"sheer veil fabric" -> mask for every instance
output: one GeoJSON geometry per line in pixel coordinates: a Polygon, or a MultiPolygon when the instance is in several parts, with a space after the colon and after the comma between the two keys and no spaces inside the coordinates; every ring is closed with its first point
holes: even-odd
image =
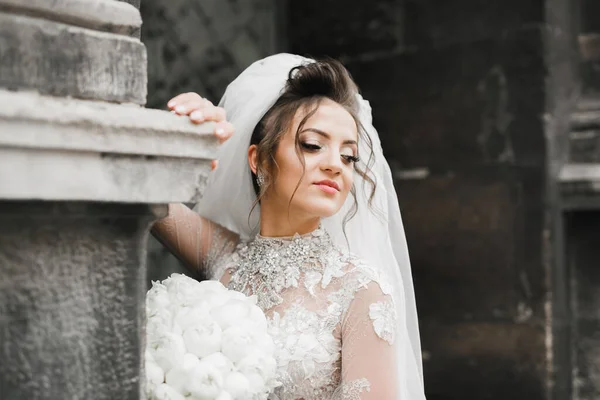
{"type": "MultiPolygon", "coordinates": [[[[349,197],[341,211],[323,221],[323,226],[329,233],[335,244],[348,250],[381,271],[392,280],[394,301],[397,308],[398,351],[397,355],[398,367],[397,386],[400,400],[424,399],[421,352],[416,305],[408,249],[398,202],[389,165],[384,158],[379,137],[372,123],[370,104],[358,94],[360,101],[360,121],[373,142],[375,162],[371,168],[376,179],[377,187],[372,207],[368,206],[369,188],[360,176],[355,175],[358,212],[346,225],[344,234],[342,229],[343,219],[354,201],[349,197]]],[[[255,62],[229,85],[219,105],[225,108],[228,120],[235,126],[235,134],[220,148],[218,156],[219,166],[209,177],[204,196],[195,209],[200,215],[238,234],[242,240],[252,239],[258,232],[260,207],[251,210],[256,198],[252,184],[251,172],[247,160],[247,151],[252,133],[257,123],[274,104],[284,89],[289,72],[294,67],[314,60],[290,54],[278,54],[255,62]]],[[[370,151],[362,140],[358,149],[363,159],[370,151]]]]}

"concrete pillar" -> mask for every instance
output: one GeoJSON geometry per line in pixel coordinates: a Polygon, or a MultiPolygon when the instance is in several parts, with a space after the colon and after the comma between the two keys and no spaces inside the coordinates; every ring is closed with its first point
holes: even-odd
{"type": "Polygon", "coordinates": [[[216,146],[209,123],[199,127],[167,112],[142,108],[146,97],[146,53],[137,36],[141,23],[138,9],[130,4],[109,0],[0,0],[0,398],[7,400],[33,399],[143,399],[144,297],[146,288],[145,245],[151,221],[165,214],[168,202],[196,202],[200,196],[216,146]]]}

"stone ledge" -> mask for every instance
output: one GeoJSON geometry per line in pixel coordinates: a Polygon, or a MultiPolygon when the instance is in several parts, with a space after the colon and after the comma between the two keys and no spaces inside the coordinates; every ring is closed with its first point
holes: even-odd
{"type": "Polygon", "coordinates": [[[571,114],[570,121],[571,132],[569,134],[569,159],[571,164],[590,163],[600,163],[600,99],[595,97],[586,97],[579,100],[575,111],[571,114]]]}
{"type": "Polygon", "coordinates": [[[213,134],[214,124],[193,125],[188,119],[165,111],[145,109],[134,105],[124,105],[69,99],[54,98],[33,93],[16,93],[0,90],[0,135],[0,199],[67,200],[149,203],[190,202],[198,201],[210,169],[210,162],[217,150],[217,141],[213,134]]]}
{"type": "Polygon", "coordinates": [[[141,27],[142,21],[139,11],[132,5],[122,2],[111,0],[55,0],[50,2],[46,0],[0,0],[0,11],[40,18],[91,29],[133,36],[138,34],[141,27]]]}
{"type": "Polygon", "coordinates": [[[0,89],[0,140],[0,146],[39,149],[51,149],[150,156],[199,158],[210,159],[217,151],[217,141],[213,134],[214,123],[198,125],[191,123],[187,117],[182,117],[166,111],[145,108],[132,104],[128,105],[45,96],[32,92],[11,92],[0,89]]]}
{"type": "Polygon", "coordinates": [[[29,89],[56,96],[68,96],[117,102],[145,104],[147,80],[146,65],[147,61],[145,47],[139,40],[121,35],[96,31],[45,20],[0,12],[0,87],[16,90],[29,89]]]}
{"type": "Polygon", "coordinates": [[[569,140],[570,144],[570,163],[593,163],[600,162],[600,129],[589,129],[587,130],[583,130],[570,132],[569,140]]]}
{"type": "Polygon", "coordinates": [[[571,125],[573,130],[583,130],[595,128],[600,128],[600,99],[592,98],[585,99],[582,99],[577,106],[577,110],[571,114],[571,125]]]}
{"type": "Polygon", "coordinates": [[[568,164],[564,166],[559,174],[559,180],[564,207],[568,209],[600,209],[600,162],[593,164],[568,164]]]}

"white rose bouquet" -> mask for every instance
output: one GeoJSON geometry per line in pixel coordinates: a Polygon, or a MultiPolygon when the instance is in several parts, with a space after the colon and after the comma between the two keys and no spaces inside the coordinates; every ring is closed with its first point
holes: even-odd
{"type": "Polygon", "coordinates": [[[216,280],[199,282],[182,274],[174,274],[161,283],[154,282],[146,297],[147,327],[146,369],[148,398],[152,400],[202,400],[265,399],[279,384],[276,380],[276,362],[274,356],[275,349],[273,341],[267,331],[267,321],[254,296],[248,297],[239,292],[229,290],[216,280]]]}

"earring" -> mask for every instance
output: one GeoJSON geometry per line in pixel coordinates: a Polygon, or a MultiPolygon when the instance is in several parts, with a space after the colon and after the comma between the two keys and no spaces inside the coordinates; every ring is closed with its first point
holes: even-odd
{"type": "Polygon", "coordinates": [[[264,185],[265,181],[265,177],[263,173],[262,172],[258,172],[257,175],[257,183],[259,187],[262,187],[264,185]]]}

